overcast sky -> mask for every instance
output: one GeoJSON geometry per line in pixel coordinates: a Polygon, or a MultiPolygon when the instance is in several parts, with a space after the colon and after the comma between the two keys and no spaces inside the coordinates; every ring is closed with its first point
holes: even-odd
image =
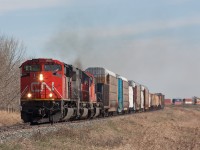
{"type": "Polygon", "coordinates": [[[179,97],[185,97],[200,96],[200,68],[199,70],[200,58],[200,1],[196,0],[100,0],[36,0],[32,1],[24,0],[0,0],[0,33],[14,37],[24,42],[27,48],[27,57],[45,57],[58,59],[67,63],[72,63],[77,60],[82,63],[83,69],[91,66],[99,66],[107,68],[112,71],[125,77],[136,81],[149,87],[151,92],[163,92],[168,98],[179,97]]]}

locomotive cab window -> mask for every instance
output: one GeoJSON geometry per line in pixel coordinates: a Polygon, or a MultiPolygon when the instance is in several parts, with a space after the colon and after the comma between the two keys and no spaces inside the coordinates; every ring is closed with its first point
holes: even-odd
{"type": "Polygon", "coordinates": [[[61,71],[62,69],[61,65],[55,64],[46,64],[44,67],[45,71],[61,71]]]}
{"type": "Polygon", "coordinates": [[[40,71],[40,65],[25,65],[24,67],[24,71],[29,72],[35,72],[40,71]]]}

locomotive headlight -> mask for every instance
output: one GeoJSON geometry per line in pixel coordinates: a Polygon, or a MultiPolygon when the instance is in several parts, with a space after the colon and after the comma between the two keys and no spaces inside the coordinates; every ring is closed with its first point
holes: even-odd
{"type": "Polygon", "coordinates": [[[28,98],[31,98],[32,96],[31,92],[30,94],[29,92],[27,95],[28,98]]]}
{"type": "Polygon", "coordinates": [[[51,94],[50,92],[49,97],[52,98],[53,96],[52,92],[51,94]]]}
{"type": "Polygon", "coordinates": [[[39,76],[39,80],[42,81],[43,81],[44,77],[43,78],[43,74],[40,74],[39,76]]]}

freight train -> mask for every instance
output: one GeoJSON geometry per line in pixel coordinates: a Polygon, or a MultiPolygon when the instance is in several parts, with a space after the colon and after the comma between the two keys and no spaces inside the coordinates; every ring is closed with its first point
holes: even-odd
{"type": "Polygon", "coordinates": [[[113,72],[101,67],[93,67],[89,68],[84,71],[71,65],[62,62],[57,60],[40,58],[25,61],[20,67],[21,71],[21,117],[24,122],[37,123],[52,122],[66,121],[76,119],[88,119],[100,117],[107,117],[113,115],[119,115],[129,113],[147,111],[160,109],[164,109],[164,95],[160,93],[154,94],[150,93],[148,88],[133,81],[125,78],[113,72]]]}

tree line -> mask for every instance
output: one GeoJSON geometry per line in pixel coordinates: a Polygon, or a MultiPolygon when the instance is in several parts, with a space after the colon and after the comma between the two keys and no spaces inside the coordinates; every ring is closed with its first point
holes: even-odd
{"type": "Polygon", "coordinates": [[[25,54],[25,48],[22,42],[19,41],[12,37],[8,37],[3,35],[0,35],[0,106],[1,108],[12,107],[16,109],[19,109],[20,91],[20,70],[19,68],[21,64],[24,60],[25,54]]]}

